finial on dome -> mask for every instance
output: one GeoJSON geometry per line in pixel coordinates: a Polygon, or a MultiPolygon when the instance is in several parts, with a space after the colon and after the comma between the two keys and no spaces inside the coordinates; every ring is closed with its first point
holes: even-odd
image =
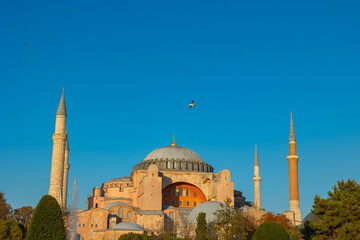
{"type": "Polygon", "coordinates": [[[175,139],[175,134],[173,134],[173,144],[172,142],[171,146],[176,146],[175,139]]]}
{"type": "Polygon", "coordinates": [[[213,194],[211,200],[209,201],[216,201],[216,197],[215,194],[213,194]]]}

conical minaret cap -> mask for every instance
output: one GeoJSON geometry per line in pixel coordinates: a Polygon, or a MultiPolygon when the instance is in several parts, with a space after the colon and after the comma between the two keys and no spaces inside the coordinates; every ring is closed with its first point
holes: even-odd
{"type": "Polygon", "coordinates": [[[293,120],[292,113],[291,114],[291,119],[290,130],[290,134],[289,141],[296,141],[295,136],[294,128],[293,124],[293,120]]]}
{"type": "Polygon", "coordinates": [[[67,115],[66,110],[65,100],[64,95],[64,89],[63,92],[59,105],[56,115],[65,115],[65,116],[67,115]]]}
{"type": "Polygon", "coordinates": [[[257,149],[257,144],[256,142],[255,149],[255,159],[254,166],[259,166],[258,152],[257,149]]]}

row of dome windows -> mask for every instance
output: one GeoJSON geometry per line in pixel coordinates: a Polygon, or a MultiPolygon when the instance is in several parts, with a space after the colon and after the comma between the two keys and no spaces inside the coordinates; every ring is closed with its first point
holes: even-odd
{"type": "MultiPolygon", "coordinates": [[[[176,188],[172,188],[171,195],[174,196],[184,196],[184,194],[183,187],[181,186],[179,186],[178,192],[176,188]]],[[[190,191],[189,189],[185,189],[185,196],[190,196],[190,191]]],[[[167,197],[168,195],[168,190],[164,190],[164,196],[167,197]]],[[[197,192],[194,192],[194,197],[197,197],[197,192]]]]}
{"type": "MultiPolygon", "coordinates": [[[[171,200],[170,203],[171,206],[176,206],[176,204],[175,200],[171,200]]],[[[178,206],[185,206],[181,200],[178,201],[178,206]]],[[[164,205],[168,205],[168,201],[166,198],[164,201],[164,205]]],[[[192,206],[196,207],[197,206],[197,202],[195,201],[194,201],[192,206]]],[[[186,206],[190,207],[188,206],[190,206],[190,201],[186,201],[186,206]]],[[[203,203],[203,201],[200,202],[203,203]]]]}
{"type": "MultiPolygon", "coordinates": [[[[82,227],[80,226],[85,227],[85,224],[78,224],[78,227],[82,227]]],[[[95,224],[91,224],[91,227],[97,227],[97,224],[93,225],[95,224]]]]}

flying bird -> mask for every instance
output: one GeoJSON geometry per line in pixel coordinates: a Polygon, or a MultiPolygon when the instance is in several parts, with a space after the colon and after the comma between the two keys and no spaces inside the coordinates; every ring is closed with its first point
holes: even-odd
{"type": "Polygon", "coordinates": [[[33,45],[30,43],[25,43],[24,45],[29,46],[33,45]]]}
{"type": "Polygon", "coordinates": [[[191,103],[190,105],[189,103],[189,111],[194,105],[195,107],[194,103],[194,99],[191,103]]]}

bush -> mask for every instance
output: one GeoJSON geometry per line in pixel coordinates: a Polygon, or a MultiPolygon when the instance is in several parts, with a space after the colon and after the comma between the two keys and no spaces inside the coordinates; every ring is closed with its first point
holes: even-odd
{"type": "Polygon", "coordinates": [[[255,240],[288,240],[290,239],[288,234],[284,227],[278,223],[272,222],[265,222],[258,227],[252,239],[255,240]]]}
{"type": "Polygon", "coordinates": [[[21,229],[16,221],[12,219],[7,219],[9,220],[0,220],[0,239],[5,240],[22,240],[23,234],[21,229]]]}
{"type": "Polygon", "coordinates": [[[38,204],[34,212],[27,236],[25,240],[37,240],[41,239],[44,240],[48,239],[55,240],[66,240],[66,235],[60,207],[56,199],[48,195],[44,195],[38,204]]]}
{"type": "Polygon", "coordinates": [[[153,240],[153,238],[152,237],[145,234],[141,234],[127,233],[129,234],[125,234],[119,237],[119,240],[153,240]]]}

